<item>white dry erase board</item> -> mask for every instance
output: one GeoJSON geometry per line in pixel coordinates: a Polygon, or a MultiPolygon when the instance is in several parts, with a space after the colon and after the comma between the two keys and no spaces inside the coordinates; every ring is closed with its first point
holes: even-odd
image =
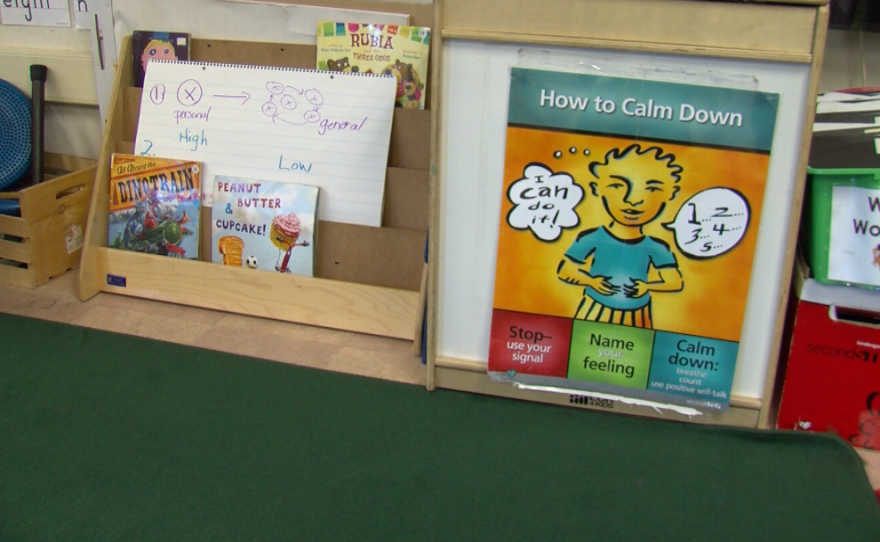
{"type": "Polygon", "coordinates": [[[437,357],[485,364],[488,357],[503,174],[511,66],[524,66],[563,69],[559,62],[569,67],[574,63],[620,76],[641,77],[694,82],[775,93],[780,96],[755,257],[732,390],[734,396],[762,399],[781,286],[787,278],[784,259],[799,153],[810,79],[809,64],[653,54],[628,51],[593,50],[447,39],[443,45],[441,120],[449,135],[441,140],[439,161],[441,165],[439,229],[437,233],[441,254],[437,259],[437,357]]]}
{"type": "Polygon", "coordinates": [[[211,207],[214,175],[224,175],[314,185],[323,189],[318,219],[369,226],[381,226],[384,185],[396,86],[395,77],[308,70],[194,62],[154,61],[149,64],[143,89],[135,148],[136,154],[202,161],[204,169],[204,204],[211,207]]]}

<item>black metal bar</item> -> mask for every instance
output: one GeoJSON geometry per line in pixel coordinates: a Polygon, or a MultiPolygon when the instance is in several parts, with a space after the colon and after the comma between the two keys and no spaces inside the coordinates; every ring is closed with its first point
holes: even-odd
{"type": "Polygon", "coordinates": [[[44,95],[48,68],[44,65],[30,65],[30,75],[32,83],[32,93],[31,108],[32,116],[31,177],[30,184],[35,185],[43,180],[44,108],[44,95]]]}

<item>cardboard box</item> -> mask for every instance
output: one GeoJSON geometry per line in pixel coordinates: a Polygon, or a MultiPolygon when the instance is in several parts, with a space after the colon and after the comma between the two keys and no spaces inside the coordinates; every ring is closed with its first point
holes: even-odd
{"type": "Polygon", "coordinates": [[[20,217],[0,215],[0,281],[17,286],[34,288],[78,266],[82,247],[89,205],[96,172],[94,160],[51,153],[46,153],[44,160],[45,179],[42,183],[14,192],[0,192],[0,199],[18,201],[20,217]]]}
{"type": "Polygon", "coordinates": [[[804,275],[805,267],[801,264],[795,286],[800,295],[797,303],[777,424],[778,428],[836,433],[856,446],[880,450],[880,311],[880,292],[848,287],[823,285],[804,275]]]}

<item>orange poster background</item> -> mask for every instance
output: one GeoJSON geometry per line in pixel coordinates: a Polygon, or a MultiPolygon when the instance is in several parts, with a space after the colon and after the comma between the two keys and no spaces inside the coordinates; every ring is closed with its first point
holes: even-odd
{"type": "MultiPolygon", "coordinates": [[[[641,142],[643,148],[655,146],[675,155],[675,163],[682,167],[680,190],[659,218],[644,227],[644,234],[664,240],[674,253],[684,280],[684,288],[681,292],[652,294],[654,329],[734,341],[739,341],[752,267],[769,160],[768,154],[704,148],[681,144],[641,142]],[[673,221],[681,205],[699,191],[718,187],[732,188],[743,194],[749,203],[751,216],[747,232],[739,244],[729,252],[708,260],[697,260],[683,254],[676,246],[674,232],[661,226],[673,221]]],[[[565,252],[581,231],[607,224],[611,221],[598,198],[592,195],[589,184],[594,178],[587,169],[591,163],[602,159],[610,149],[622,149],[637,141],[632,139],[508,127],[505,167],[493,308],[499,309],[572,318],[582,297],[583,288],[566,284],[557,278],[556,269],[565,252]],[[576,208],[581,221],[578,226],[564,231],[557,241],[545,242],[535,237],[530,230],[514,230],[505,220],[513,205],[506,197],[509,185],[523,177],[523,169],[530,163],[541,163],[554,172],[567,172],[584,190],[584,198],[576,208]],[[562,151],[562,157],[554,157],[555,151],[562,151]],[[584,148],[590,151],[588,157],[583,154],[584,148]]]]}

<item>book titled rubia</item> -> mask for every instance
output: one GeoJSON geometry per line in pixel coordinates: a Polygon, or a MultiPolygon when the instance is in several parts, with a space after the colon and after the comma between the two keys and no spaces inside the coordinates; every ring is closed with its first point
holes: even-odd
{"type": "Polygon", "coordinates": [[[394,75],[397,82],[395,101],[396,107],[416,109],[424,109],[425,104],[430,46],[430,27],[424,27],[323,21],[318,23],[317,34],[317,66],[319,70],[389,75],[394,75]]]}
{"type": "Polygon", "coordinates": [[[111,159],[108,225],[108,246],[118,249],[190,259],[198,259],[199,252],[198,239],[202,168],[199,162],[116,153],[111,159]]]}

